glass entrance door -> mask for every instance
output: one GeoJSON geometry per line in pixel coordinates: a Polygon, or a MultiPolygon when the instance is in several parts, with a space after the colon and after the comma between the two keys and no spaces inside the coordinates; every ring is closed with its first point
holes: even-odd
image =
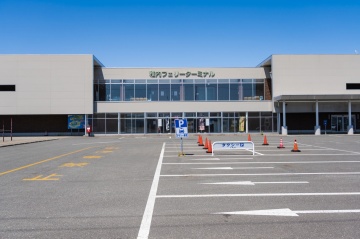
{"type": "MultiPolygon", "coordinates": [[[[349,123],[348,115],[332,115],[331,118],[331,130],[335,132],[345,132],[347,131],[347,127],[349,123]]],[[[352,124],[355,131],[355,117],[356,116],[352,115],[352,124]]]]}

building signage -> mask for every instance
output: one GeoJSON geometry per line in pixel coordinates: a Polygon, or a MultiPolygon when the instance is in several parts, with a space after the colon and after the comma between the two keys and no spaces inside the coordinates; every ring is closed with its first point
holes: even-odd
{"type": "Polygon", "coordinates": [[[149,74],[150,78],[188,78],[192,77],[205,78],[213,78],[215,75],[215,73],[211,71],[198,71],[194,72],[188,71],[184,72],[174,71],[176,72],[160,71],[149,71],[149,74]]]}
{"type": "Polygon", "coordinates": [[[85,129],[85,116],[83,115],[68,115],[68,129],[85,129]]]}

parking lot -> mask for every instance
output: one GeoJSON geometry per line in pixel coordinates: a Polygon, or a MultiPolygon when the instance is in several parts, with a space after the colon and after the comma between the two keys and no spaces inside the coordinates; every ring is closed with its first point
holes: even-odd
{"type": "MultiPolygon", "coordinates": [[[[227,238],[359,238],[360,214],[360,156],[360,137],[356,135],[289,136],[267,135],[268,145],[264,145],[264,135],[250,135],[255,147],[255,154],[245,151],[236,150],[217,152],[213,156],[197,144],[198,136],[193,135],[183,140],[183,155],[181,155],[180,140],[171,135],[92,137],[72,137],[44,142],[1,148],[0,163],[1,211],[0,238],[227,238]],[[296,140],[300,152],[292,152],[296,140]],[[281,139],[285,148],[278,149],[281,139]]],[[[212,141],[248,141],[248,135],[204,135],[203,139],[207,138],[212,141]]]]}

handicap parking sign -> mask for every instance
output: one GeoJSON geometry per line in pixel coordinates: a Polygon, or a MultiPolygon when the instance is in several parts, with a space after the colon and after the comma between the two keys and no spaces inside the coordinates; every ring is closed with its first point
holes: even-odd
{"type": "Polygon", "coordinates": [[[175,133],[177,138],[179,138],[188,137],[188,136],[187,119],[175,119],[175,133]]]}

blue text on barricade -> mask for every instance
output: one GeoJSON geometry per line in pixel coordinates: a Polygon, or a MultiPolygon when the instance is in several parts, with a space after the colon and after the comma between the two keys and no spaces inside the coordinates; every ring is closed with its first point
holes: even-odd
{"type": "Polygon", "coordinates": [[[251,141],[217,141],[212,143],[212,156],[213,156],[215,151],[221,151],[236,150],[240,150],[251,151],[253,156],[254,155],[255,155],[254,143],[251,141]]]}

